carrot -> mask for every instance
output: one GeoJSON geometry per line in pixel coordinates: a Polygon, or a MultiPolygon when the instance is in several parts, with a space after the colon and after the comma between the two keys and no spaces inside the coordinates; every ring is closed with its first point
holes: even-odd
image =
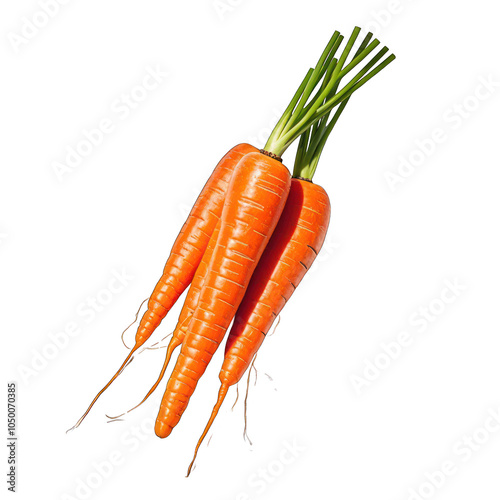
{"type": "Polygon", "coordinates": [[[133,355],[149,338],[186,288],[191,282],[201,260],[221,213],[226,189],[236,165],[248,153],[258,151],[254,146],[243,143],[232,148],[218,163],[197,199],[172,248],[161,277],[154,289],[148,301],[148,308],[141,320],[135,338],[135,343],[122,365],[112,378],[95,397],[83,415],[70,430],[79,426],[100,396],[112,383],[131,360],[133,355]]]}
{"type": "Polygon", "coordinates": [[[280,217],[290,188],[290,172],[277,160],[293,141],[344,100],[389,62],[383,62],[369,74],[364,76],[373,65],[387,52],[387,48],[382,49],[340,92],[336,92],[339,80],[373,50],[379,42],[375,41],[367,47],[344,69],[341,69],[361,29],[355,28],[338,62],[331,52],[338,47],[338,31],[331,39],[314,70],[310,71],[271,135],[263,151],[246,155],[237,165],[227,191],[220,224],[220,230],[196,307],[183,342],[180,354],[166,388],[155,424],[155,432],[161,438],[167,437],[180,419],[199,380],[223,338],[242,300],[251,277],[280,217]],[[325,81],[310,103],[306,104],[309,96],[325,74],[325,81]]]}
{"type": "Polygon", "coordinates": [[[200,446],[217,415],[230,387],[240,381],[277,317],[314,261],[323,244],[330,217],[330,204],[328,196],[323,188],[311,182],[299,179],[292,179],[290,192],[280,220],[253,275],[244,297],[237,311],[225,348],[225,355],[219,378],[221,383],[216,403],[204,431],[197,444],[194,457],[188,471],[190,473],[200,446]]]}
{"type": "Polygon", "coordinates": [[[321,186],[314,184],[309,180],[293,178],[288,199],[278,225],[253,276],[244,298],[235,316],[235,320],[225,345],[225,357],[220,375],[222,384],[233,385],[239,381],[249,366],[246,360],[251,361],[283,308],[316,258],[323,245],[330,219],[330,202],[327,193],[321,186]]]}
{"type": "Polygon", "coordinates": [[[148,309],[142,317],[136,336],[136,344],[142,345],[151,335],[191,282],[204,254],[212,234],[220,218],[226,190],[236,166],[241,158],[249,153],[258,151],[255,147],[244,143],[232,148],[221,160],[208,180],[195,203],[174,244],[164,269],[162,276],[155,287],[148,303],[148,309]]]}
{"type": "Polygon", "coordinates": [[[189,289],[175,329],[168,345],[164,363],[156,381],[141,402],[123,414],[110,418],[114,419],[118,418],[142,405],[154,391],[161,381],[165,373],[172,355],[175,349],[182,344],[187,330],[188,322],[193,314],[195,308],[198,301],[199,296],[208,268],[208,264],[211,258],[219,232],[220,223],[218,223],[213,233],[201,262],[189,289]]]}
{"type": "MultiPolygon", "coordinates": [[[[214,231],[208,247],[196,273],[188,293],[176,327],[173,333],[172,338],[168,345],[164,363],[156,381],[141,402],[126,412],[127,413],[135,409],[143,403],[154,391],[162,380],[174,350],[183,343],[187,328],[187,322],[194,310],[198,301],[200,290],[205,278],[207,269],[216,240],[214,237],[217,231],[214,231]]],[[[334,52],[342,40],[342,38],[336,31],[330,42],[330,47],[334,47],[328,55],[330,62],[334,52]]],[[[306,85],[308,77],[313,70],[311,69],[302,83],[293,99],[291,104],[299,98],[306,85]]],[[[326,67],[324,67],[320,76],[326,71],[326,67]]],[[[123,414],[116,417],[109,418],[117,418],[125,414],[123,414]]]]}
{"type": "MultiPolygon", "coordinates": [[[[216,403],[206,426],[197,444],[187,475],[191,472],[199,449],[218,413],[230,387],[238,383],[250,365],[275,320],[296,289],[318,254],[324,242],[330,218],[330,203],[328,195],[322,187],[311,183],[323,148],[332,130],[349,99],[342,102],[329,124],[327,114],[303,134],[299,143],[290,192],[284,209],[278,224],[254,272],[244,297],[238,308],[225,347],[225,355],[219,378],[221,383],[216,403]]],[[[354,57],[358,56],[367,45],[372,35],[368,33],[354,57]]],[[[323,87],[328,83],[325,79],[323,87]]]]}
{"type": "Polygon", "coordinates": [[[167,386],[156,422],[155,431],[159,437],[167,437],[179,420],[198,381],[223,337],[243,296],[254,269],[281,215],[290,186],[290,173],[279,161],[261,153],[250,153],[243,158],[237,166],[227,192],[220,224],[220,230],[196,307],[194,312],[176,364],[167,386]]]}

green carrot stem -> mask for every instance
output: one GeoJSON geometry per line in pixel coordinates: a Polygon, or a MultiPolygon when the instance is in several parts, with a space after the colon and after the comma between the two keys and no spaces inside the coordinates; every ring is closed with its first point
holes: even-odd
{"type": "MultiPolygon", "coordinates": [[[[312,180],[317,167],[318,162],[327,140],[330,134],[347,104],[349,99],[349,97],[340,104],[331,120],[327,125],[315,134],[315,140],[310,139],[310,147],[304,144],[301,156],[296,158],[293,173],[293,177],[300,177],[305,179],[312,180]]],[[[310,128],[302,134],[300,140],[305,139],[310,137],[310,128]]]]}
{"type": "MultiPolygon", "coordinates": [[[[300,136],[298,152],[295,159],[293,176],[312,180],[316,170],[321,154],[330,135],[340,116],[344,110],[350,98],[350,96],[342,101],[336,111],[332,119],[328,122],[330,111],[326,112],[312,127],[308,129],[300,136]]],[[[357,50],[353,58],[354,61],[366,48],[373,34],[368,33],[357,50]]],[[[330,95],[326,98],[324,103],[336,94],[340,82],[340,78],[335,83],[330,95]]],[[[322,87],[326,84],[324,80],[322,87]]],[[[344,73],[341,70],[340,74],[344,73]]]]}
{"type": "MultiPolygon", "coordinates": [[[[310,128],[300,136],[299,148],[302,145],[301,154],[296,156],[294,168],[294,176],[311,179],[314,174],[322,152],[327,140],[337,121],[349,101],[350,97],[340,103],[340,105],[332,120],[328,124],[328,119],[330,112],[327,113],[310,128]]],[[[373,36],[372,33],[368,33],[357,50],[353,58],[355,60],[366,47],[373,36]]],[[[335,84],[331,92],[330,96],[334,96],[340,83],[340,78],[335,84]]],[[[325,86],[327,77],[325,77],[321,87],[325,86]]]]}
{"type": "Polygon", "coordinates": [[[318,84],[323,76],[327,71],[333,60],[336,49],[340,44],[335,43],[340,39],[342,39],[338,32],[335,32],[316,65],[296,107],[296,112],[292,114],[283,128],[280,134],[286,134],[293,125],[296,119],[296,115],[302,110],[314,89],[318,84]]]}
{"type": "Polygon", "coordinates": [[[342,36],[337,32],[331,37],[325,49],[321,55],[314,69],[309,71],[285,112],[278,122],[265,145],[264,149],[277,155],[281,156],[291,143],[307,130],[312,129],[307,141],[301,140],[299,156],[303,162],[307,159],[321,142],[326,129],[332,131],[327,124],[328,116],[331,110],[342,102],[394,59],[391,55],[374,68],[388,50],[385,46],[339,91],[339,83],[346,75],[366,58],[380,43],[377,39],[369,42],[373,34],[368,34],[363,41],[350,62],[345,64],[360,32],[360,28],[356,27],[349,38],[338,60],[334,56],[342,42],[342,36]],[[314,149],[307,148],[312,140],[314,149]],[[313,91],[319,85],[318,89],[313,96],[313,91]]]}
{"type": "Polygon", "coordinates": [[[273,131],[275,133],[280,134],[290,118],[295,107],[296,107],[297,103],[313,73],[313,68],[310,68],[298,89],[292,99],[285,111],[276,125],[273,131]]]}
{"type": "Polygon", "coordinates": [[[323,101],[325,97],[329,94],[337,79],[341,68],[351,49],[360,31],[360,27],[355,27],[350,37],[337,63],[336,63],[330,78],[324,88],[319,93],[311,103],[311,105],[303,115],[301,114],[301,110],[297,111],[296,116],[292,116],[294,126],[292,129],[283,131],[285,142],[292,137],[297,138],[296,130],[306,123],[313,124],[309,122],[312,118],[316,110],[323,101]]]}

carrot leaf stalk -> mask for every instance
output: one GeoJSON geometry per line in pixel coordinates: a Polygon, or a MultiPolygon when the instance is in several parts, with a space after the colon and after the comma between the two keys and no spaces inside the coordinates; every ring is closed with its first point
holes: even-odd
{"type": "MultiPolygon", "coordinates": [[[[380,49],[358,72],[354,77],[339,90],[340,81],[364,60],[381,43],[376,39],[370,42],[372,34],[367,35],[356,52],[349,64],[345,65],[347,59],[356,42],[361,29],[356,27],[349,38],[339,58],[334,57],[342,42],[342,36],[336,31],[333,35],[314,69],[310,69],[294,97],[273,130],[264,148],[265,150],[280,156],[294,140],[309,130],[322,130],[322,134],[315,137],[319,143],[326,129],[324,125],[317,124],[320,119],[327,115],[337,106],[342,110],[341,103],[395,59],[394,54],[390,55],[381,61],[388,51],[387,46],[380,49]],[[321,82],[318,91],[311,97],[314,90],[321,82]]],[[[341,111],[333,117],[340,116],[341,111]]]]}
{"type": "MultiPolygon", "coordinates": [[[[310,128],[305,131],[300,137],[294,164],[293,177],[312,180],[316,170],[322,152],[329,136],[346,106],[351,96],[349,96],[341,102],[329,123],[328,121],[330,110],[326,113],[310,128]]],[[[355,59],[364,51],[372,37],[372,33],[368,33],[365,37],[355,54],[353,60],[355,59]]],[[[340,79],[336,81],[329,97],[324,98],[326,103],[329,98],[334,96],[340,83],[340,79]]],[[[325,78],[322,85],[322,88],[326,87],[327,79],[325,78]]]]}

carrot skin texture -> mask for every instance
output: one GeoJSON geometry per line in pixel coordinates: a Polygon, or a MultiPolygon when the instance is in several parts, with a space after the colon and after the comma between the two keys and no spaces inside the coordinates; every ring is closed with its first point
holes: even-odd
{"type": "Polygon", "coordinates": [[[329,224],[331,210],[329,198],[326,192],[321,186],[302,180],[292,179],[290,193],[280,221],[255,271],[244,298],[239,307],[225,346],[225,357],[219,378],[223,384],[233,385],[239,381],[245,372],[275,320],[314,261],[324,242],[329,224]]]}
{"type": "Polygon", "coordinates": [[[291,182],[289,171],[280,162],[260,153],[249,153],[239,162],[229,185],[221,217],[220,230],[215,248],[209,264],[206,277],[178,359],[168,383],[155,424],[155,433],[161,438],[167,437],[180,419],[199,380],[224,336],[243,297],[252,275],[284,208],[291,182]]]}
{"type": "Polygon", "coordinates": [[[211,236],[209,243],[193,279],[180,314],[177,326],[173,336],[178,338],[178,342],[183,343],[189,324],[187,321],[189,317],[193,315],[195,309],[198,302],[200,293],[204,283],[207,274],[210,261],[214,251],[220,229],[220,220],[211,236]]]}
{"type": "Polygon", "coordinates": [[[197,443],[193,459],[189,467],[187,475],[191,472],[199,449],[217,415],[230,387],[238,382],[247,370],[276,318],[287,302],[314,261],[324,242],[329,224],[331,208],[328,196],[322,187],[302,180],[292,179],[288,198],[278,224],[253,274],[245,294],[235,315],[234,322],[226,342],[224,360],[219,376],[221,383],[216,403],[203,432],[197,443]]]}
{"type": "MultiPolygon", "coordinates": [[[[175,241],[165,266],[162,276],[155,287],[148,302],[148,308],[141,320],[135,338],[135,343],[119,369],[102,389],[96,395],[83,415],[71,429],[79,426],[103,392],[109,387],[131,360],[133,355],[149,338],[186,288],[191,282],[221,215],[226,191],[236,166],[247,153],[259,151],[254,147],[248,144],[242,143],[232,148],[218,163],[201,192],[179,234],[175,241]]],[[[176,346],[172,345],[170,354],[176,346]]]]}
{"type": "Polygon", "coordinates": [[[147,400],[149,396],[153,393],[161,381],[165,373],[173,353],[177,347],[183,343],[188,327],[190,317],[193,315],[207,271],[209,262],[216,243],[220,227],[220,223],[218,223],[211,237],[204,255],[191,284],[182,309],[176,326],[171,339],[168,345],[164,363],[156,381],[141,402],[130,410],[131,411],[139,406],[147,400]]]}
{"type": "Polygon", "coordinates": [[[141,320],[135,338],[136,346],[140,347],[151,335],[191,282],[204,254],[213,231],[218,223],[224,202],[225,193],[232,176],[234,170],[240,159],[250,152],[257,152],[256,148],[248,144],[239,144],[231,149],[220,161],[205,185],[173,245],[162,275],[155,287],[148,302],[148,308],[141,320]]]}

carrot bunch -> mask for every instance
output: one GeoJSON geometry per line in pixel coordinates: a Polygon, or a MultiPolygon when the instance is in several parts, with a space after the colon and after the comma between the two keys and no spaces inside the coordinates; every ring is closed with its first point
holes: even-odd
{"type": "Polygon", "coordinates": [[[179,421],[212,357],[232,324],[226,343],[224,359],[219,376],[221,384],[216,404],[197,446],[188,471],[189,475],[199,448],[214,420],[231,386],[239,381],[250,365],[275,320],[316,258],[325,239],[330,217],[330,202],[325,190],[312,182],[321,153],[330,134],[351,95],[396,58],[384,47],[368,60],[346,84],[341,86],[343,79],[373,52],[380,42],[368,34],[348,61],[361,29],[355,28],[338,57],[343,38],[339,31],[334,33],[314,68],[310,68],[262,150],[245,143],[235,146],[218,163],[198,198],[175,242],[160,279],[152,293],[136,334],[135,344],[120,368],[95,398],[74,427],[81,423],[99,397],[119,375],[135,353],[149,338],[188,286],[189,290],[167,350],[165,360],[158,379],[139,405],[147,399],[160,383],[176,348],[180,346],[180,352],[166,386],[155,425],[155,433],[161,438],[167,437],[179,421]],[[282,154],[300,137],[292,175],[282,162],[282,154]]]}

